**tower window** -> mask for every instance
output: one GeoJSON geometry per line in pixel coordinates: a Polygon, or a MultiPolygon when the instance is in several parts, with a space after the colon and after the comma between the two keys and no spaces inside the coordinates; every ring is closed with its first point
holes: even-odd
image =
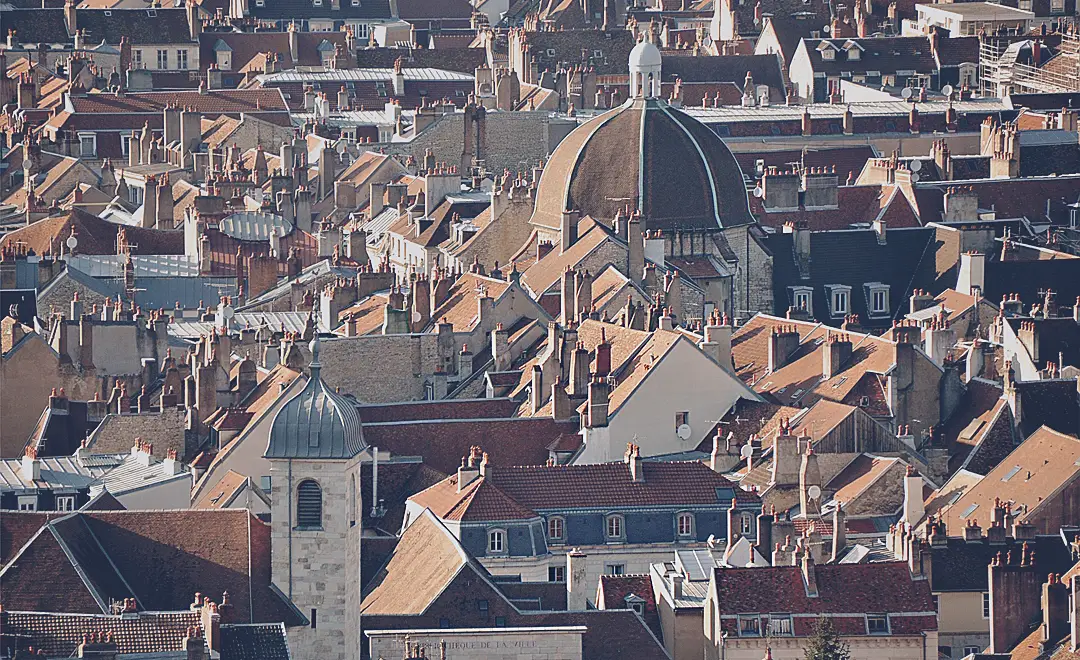
{"type": "Polygon", "coordinates": [[[318,529],[322,527],[322,494],[321,487],[314,480],[304,480],[297,488],[297,528],[318,529]]]}

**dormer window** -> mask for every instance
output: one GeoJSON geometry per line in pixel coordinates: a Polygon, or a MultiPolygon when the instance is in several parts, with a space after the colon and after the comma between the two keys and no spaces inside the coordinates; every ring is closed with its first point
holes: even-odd
{"type": "Polygon", "coordinates": [[[847,51],[847,55],[849,60],[855,61],[861,59],[861,51],[857,48],[852,48],[847,51]]]}
{"type": "Polygon", "coordinates": [[[739,637],[760,637],[760,617],[755,614],[751,615],[739,615],[739,637]]]}
{"type": "Polygon", "coordinates": [[[889,314],[890,309],[889,292],[889,286],[882,283],[870,283],[867,285],[868,293],[868,302],[869,314],[872,316],[889,314]]]}
{"type": "Polygon", "coordinates": [[[500,555],[506,553],[506,542],[505,531],[500,529],[496,529],[488,531],[488,540],[487,555],[500,555]]]}
{"type": "Polygon", "coordinates": [[[606,540],[609,542],[620,542],[625,541],[625,533],[623,516],[616,514],[607,516],[605,523],[606,540]]]}
{"type": "Polygon", "coordinates": [[[822,59],[827,61],[831,61],[835,59],[835,52],[830,49],[826,49],[821,52],[822,59]]]}
{"type": "Polygon", "coordinates": [[[843,317],[849,313],[850,305],[850,295],[851,287],[844,285],[828,285],[826,287],[830,308],[829,312],[832,317],[843,317]]]}
{"type": "Polygon", "coordinates": [[[809,287],[790,287],[791,293],[791,306],[798,310],[802,310],[812,317],[813,315],[812,297],[813,289],[809,287]]]}

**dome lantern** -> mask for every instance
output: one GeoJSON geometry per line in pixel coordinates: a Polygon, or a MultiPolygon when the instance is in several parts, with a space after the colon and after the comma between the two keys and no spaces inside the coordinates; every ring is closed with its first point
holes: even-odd
{"type": "Polygon", "coordinates": [[[660,50],[647,36],[641,40],[631,51],[629,56],[630,92],[631,98],[643,97],[648,98],[659,98],[661,94],[661,80],[662,58],[660,50]]]}

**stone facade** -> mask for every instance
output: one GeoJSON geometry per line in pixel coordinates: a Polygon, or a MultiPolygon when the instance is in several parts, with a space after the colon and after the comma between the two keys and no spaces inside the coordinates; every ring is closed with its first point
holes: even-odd
{"type": "Polygon", "coordinates": [[[318,658],[322,660],[346,660],[360,657],[359,621],[360,583],[359,569],[362,498],[358,490],[360,458],[348,460],[271,460],[272,538],[272,580],[310,621],[309,627],[290,629],[288,638],[292,655],[298,658],[318,658]],[[297,487],[306,480],[314,480],[322,490],[322,525],[318,528],[297,528],[297,487]]]}
{"type": "Polygon", "coordinates": [[[586,630],[586,626],[568,626],[564,627],[544,627],[488,629],[422,630],[368,631],[370,658],[384,658],[398,657],[406,645],[423,647],[425,657],[457,660],[580,660],[582,656],[582,636],[586,630]]]}

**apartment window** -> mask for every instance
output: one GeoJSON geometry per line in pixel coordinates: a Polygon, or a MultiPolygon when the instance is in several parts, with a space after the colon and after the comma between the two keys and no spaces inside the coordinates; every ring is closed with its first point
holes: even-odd
{"type": "Polygon", "coordinates": [[[888,617],[884,614],[867,614],[867,626],[868,634],[877,634],[881,635],[889,633],[888,617]]]}
{"type": "Polygon", "coordinates": [[[559,517],[553,517],[548,520],[548,537],[550,541],[559,542],[565,540],[565,522],[563,518],[559,517]]]}
{"type": "Polygon", "coordinates": [[[1050,7],[1052,13],[1062,13],[1065,11],[1064,0],[1051,0],[1050,7]]]}
{"type": "Polygon", "coordinates": [[[120,137],[121,151],[123,156],[128,156],[130,152],[130,147],[132,139],[130,135],[121,135],[120,137]]]}
{"type": "Polygon", "coordinates": [[[760,618],[756,615],[739,615],[739,635],[745,637],[756,637],[760,636],[760,618]]]}
{"type": "Polygon", "coordinates": [[[987,591],[982,594],[982,616],[985,620],[990,618],[990,595],[987,591]]]}
{"type": "Polygon", "coordinates": [[[550,566],[548,572],[548,582],[565,582],[565,566],[550,566]]]}
{"type": "Polygon", "coordinates": [[[793,293],[794,308],[810,312],[811,308],[811,293],[807,290],[798,290],[793,293]]]}
{"type": "Polygon", "coordinates": [[[939,646],[939,658],[952,658],[951,647],[949,646],[939,646]]]}
{"type": "Polygon", "coordinates": [[[964,653],[963,657],[967,657],[967,656],[981,653],[984,647],[978,646],[964,646],[964,653]]]}
{"type": "Polygon", "coordinates": [[[851,47],[847,52],[847,56],[849,60],[860,60],[861,56],[861,52],[859,48],[855,47],[851,47]]]}
{"type": "Polygon", "coordinates": [[[694,534],[694,517],[692,513],[679,513],[677,516],[677,532],[678,536],[683,538],[692,537],[694,534]]]}
{"type": "Polygon", "coordinates": [[[143,64],[143,54],[141,49],[132,49],[132,59],[133,67],[137,69],[142,68],[143,64]]]}
{"type": "Polygon", "coordinates": [[[157,69],[162,70],[168,69],[168,54],[167,50],[163,49],[157,49],[157,69]]]}
{"type": "Polygon", "coordinates": [[[749,513],[744,512],[741,517],[742,536],[747,536],[753,534],[753,516],[749,513]]]}
{"type": "Polygon", "coordinates": [[[92,133],[79,133],[80,153],[81,157],[96,157],[96,134],[92,133]]]}
{"type": "Polygon", "coordinates": [[[58,496],[56,499],[56,511],[67,512],[75,510],[75,496],[71,495],[66,496],[58,496]]]}
{"type": "Polygon", "coordinates": [[[874,313],[884,313],[888,311],[888,291],[884,289],[876,289],[872,291],[872,302],[871,311],[874,313]]]}
{"type": "Polygon", "coordinates": [[[478,599],[477,602],[478,611],[482,614],[486,616],[489,610],[489,601],[486,599],[478,599]]]}
{"type": "Polygon", "coordinates": [[[623,563],[614,563],[610,564],[605,564],[605,573],[608,575],[620,576],[626,574],[626,565],[623,563]]]}
{"type": "Polygon", "coordinates": [[[370,34],[370,26],[365,23],[354,24],[354,36],[359,39],[368,39],[370,34]]]}
{"type": "Polygon", "coordinates": [[[850,286],[833,285],[827,287],[829,294],[830,312],[833,317],[845,316],[849,311],[850,286]]]}
{"type": "Polygon", "coordinates": [[[297,488],[297,528],[318,529],[322,527],[322,491],[318,483],[309,479],[301,482],[297,488]]]}
{"type": "Polygon", "coordinates": [[[185,49],[179,49],[176,51],[177,63],[177,70],[188,70],[188,51],[185,49]]]}
{"type": "Polygon", "coordinates": [[[830,61],[834,60],[836,54],[830,49],[826,49],[820,52],[823,60],[830,61]]]}
{"type": "Polygon", "coordinates": [[[269,495],[271,493],[272,483],[272,478],[269,476],[260,476],[259,481],[259,488],[269,495]]]}
{"type": "Polygon", "coordinates": [[[689,425],[689,411],[683,411],[681,412],[675,412],[675,427],[676,431],[684,425],[689,425]]]}
{"type": "Polygon", "coordinates": [[[505,532],[502,530],[490,530],[488,533],[488,554],[501,554],[505,552],[505,532]]]}
{"type": "Polygon", "coordinates": [[[791,616],[787,614],[774,614],[769,616],[769,632],[771,636],[793,636],[792,620],[791,616]]]}
{"type": "Polygon", "coordinates": [[[37,511],[37,495],[31,496],[20,496],[18,499],[18,506],[20,511],[37,511]]]}
{"type": "Polygon", "coordinates": [[[504,616],[495,616],[495,627],[506,627],[506,620],[504,616]]]}
{"type": "Polygon", "coordinates": [[[609,515],[606,520],[606,536],[609,541],[613,541],[622,540],[624,536],[624,521],[622,515],[609,515]]]}

